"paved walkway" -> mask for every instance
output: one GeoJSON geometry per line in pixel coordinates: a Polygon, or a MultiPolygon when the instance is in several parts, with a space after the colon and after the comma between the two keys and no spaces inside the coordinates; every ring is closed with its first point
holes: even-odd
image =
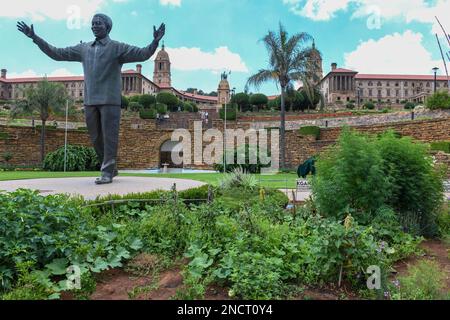
{"type": "Polygon", "coordinates": [[[115,177],[113,184],[103,185],[94,185],[95,177],[81,178],[63,178],[22,180],[4,181],[0,181],[0,190],[11,192],[20,188],[39,190],[42,195],[59,194],[69,194],[75,196],[80,195],[89,200],[94,199],[98,196],[106,196],[111,194],[122,195],[132,193],[148,192],[158,190],[170,190],[175,182],[178,191],[194,188],[204,185],[205,183],[197,181],[182,179],[134,177],[119,177],[115,177]]]}

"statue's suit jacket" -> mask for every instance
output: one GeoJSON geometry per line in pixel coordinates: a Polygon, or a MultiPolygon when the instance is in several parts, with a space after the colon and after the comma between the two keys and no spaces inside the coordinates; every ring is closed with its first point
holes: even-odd
{"type": "Polygon", "coordinates": [[[89,106],[110,105],[117,106],[121,106],[121,95],[122,89],[121,70],[123,63],[129,63],[146,61],[153,55],[157,48],[157,42],[154,42],[147,47],[141,48],[118,42],[110,39],[109,36],[103,39],[85,43],[81,43],[73,47],[61,48],[54,47],[38,36],[34,36],[33,41],[38,45],[41,50],[51,58],[58,61],[74,61],[82,63],[84,71],[84,105],[89,106]]]}

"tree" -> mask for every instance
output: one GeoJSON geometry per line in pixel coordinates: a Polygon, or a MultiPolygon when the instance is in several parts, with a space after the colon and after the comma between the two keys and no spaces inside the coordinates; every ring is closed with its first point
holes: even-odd
{"type": "Polygon", "coordinates": [[[65,104],[69,99],[65,88],[63,84],[49,82],[45,77],[43,81],[38,82],[36,87],[27,88],[25,91],[26,100],[20,101],[15,105],[12,114],[13,118],[14,117],[23,112],[38,112],[42,122],[40,142],[40,159],[43,164],[45,153],[45,138],[46,122],[50,114],[61,110],[65,108],[65,104]]]}
{"type": "Polygon", "coordinates": [[[147,94],[146,94],[139,96],[139,103],[146,109],[150,108],[151,105],[156,103],[156,99],[155,96],[147,94]]]}
{"type": "Polygon", "coordinates": [[[238,94],[232,96],[231,101],[231,103],[235,103],[237,104],[240,111],[243,112],[247,111],[250,105],[250,98],[248,94],[243,92],[239,93],[236,93],[238,94]]]}
{"type": "Polygon", "coordinates": [[[281,111],[280,140],[280,164],[281,168],[285,167],[285,116],[286,111],[285,107],[286,91],[287,87],[294,81],[303,79],[309,76],[317,70],[317,66],[313,66],[310,56],[313,49],[311,47],[305,48],[304,44],[313,38],[309,34],[302,32],[289,37],[287,32],[284,27],[280,24],[278,33],[270,31],[262,40],[268,51],[270,64],[268,69],[263,69],[248,79],[246,87],[252,85],[257,88],[264,83],[271,80],[281,87],[281,111]]]}
{"type": "Polygon", "coordinates": [[[437,109],[450,109],[450,97],[449,93],[445,90],[446,91],[439,91],[435,93],[427,99],[427,107],[432,110],[437,109]]]}
{"type": "Polygon", "coordinates": [[[166,92],[162,92],[158,94],[156,98],[157,102],[160,103],[167,105],[170,111],[177,111],[177,108],[180,103],[178,98],[174,95],[172,93],[166,92]]]}
{"type": "Polygon", "coordinates": [[[266,95],[262,94],[254,94],[250,96],[250,104],[253,105],[257,106],[258,112],[260,108],[267,105],[268,103],[268,99],[266,95]]]}

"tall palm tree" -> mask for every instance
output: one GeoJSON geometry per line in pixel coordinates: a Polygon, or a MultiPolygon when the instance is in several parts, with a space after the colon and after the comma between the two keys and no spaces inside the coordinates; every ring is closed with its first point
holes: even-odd
{"type": "Polygon", "coordinates": [[[46,77],[42,81],[38,82],[37,86],[25,89],[25,100],[19,100],[13,108],[12,113],[13,118],[25,112],[31,113],[38,112],[42,123],[40,141],[40,159],[43,163],[45,155],[45,127],[50,113],[64,109],[65,102],[68,100],[66,89],[63,84],[49,82],[46,77]]]}
{"type": "Polygon", "coordinates": [[[312,62],[311,55],[313,49],[305,44],[313,39],[308,33],[303,32],[295,34],[290,38],[288,33],[280,22],[278,33],[271,31],[261,40],[266,47],[269,54],[269,68],[260,70],[248,79],[246,87],[250,86],[254,86],[258,89],[262,84],[268,81],[275,81],[276,85],[281,87],[281,114],[280,137],[280,164],[281,168],[285,168],[285,117],[286,109],[285,104],[287,88],[294,82],[310,77],[316,69],[312,62]]]}

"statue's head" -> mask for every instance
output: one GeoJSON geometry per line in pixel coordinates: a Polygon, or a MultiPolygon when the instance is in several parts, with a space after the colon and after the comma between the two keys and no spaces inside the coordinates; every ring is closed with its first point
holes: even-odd
{"type": "Polygon", "coordinates": [[[106,37],[110,32],[112,28],[112,19],[106,15],[104,14],[97,14],[93,17],[92,24],[92,28],[91,28],[93,32],[95,37],[98,39],[102,39],[106,37]]]}

